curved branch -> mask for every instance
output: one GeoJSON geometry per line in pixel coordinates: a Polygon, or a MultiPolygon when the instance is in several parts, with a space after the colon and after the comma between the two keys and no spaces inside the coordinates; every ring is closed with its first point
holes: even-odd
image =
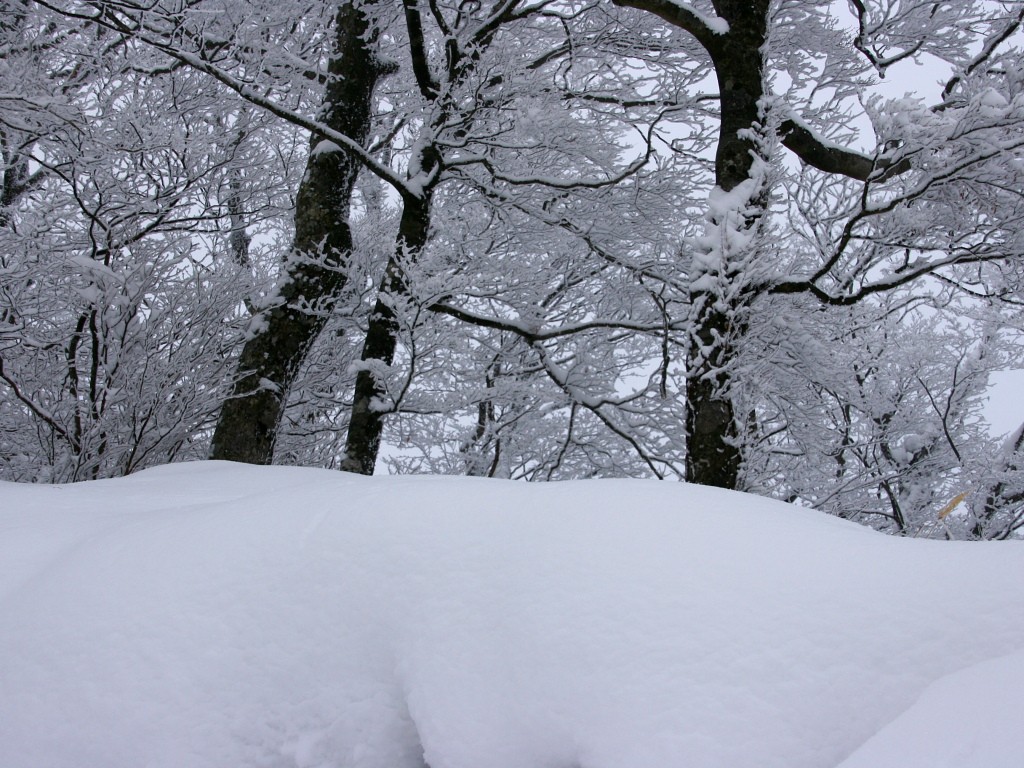
{"type": "Polygon", "coordinates": [[[644,154],[618,173],[602,179],[584,179],[568,180],[551,177],[539,177],[513,176],[502,173],[496,169],[489,158],[482,156],[471,156],[458,160],[448,162],[448,168],[477,164],[482,165],[494,179],[516,186],[537,185],[559,190],[598,189],[616,185],[635,175],[649,163],[654,153],[652,136],[658,121],[654,121],[649,127],[645,136],[646,150],[644,154]]]}
{"type": "Polygon", "coordinates": [[[883,181],[908,171],[912,168],[909,160],[905,158],[893,163],[885,158],[874,158],[823,140],[819,137],[805,124],[794,116],[785,120],[780,124],[779,131],[780,141],[805,163],[824,172],[841,175],[861,181],[883,181]]]}
{"type": "Polygon", "coordinates": [[[642,10],[657,16],[668,23],[689,33],[707,50],[718,49],[723,32],[711,26],[708,19],[690,7],[681,3],[670,0],[613,0],[614,4],[621,7],[627,7],[642,10]]]}
{"type": "Polygon", "coordinates": [[[430,311],[452,317],[470,325],[508,332],[516,335],[529,343],[551,340],[595,330],[621,330],[639,333],[656,333],[680,329],[673,323],[660,322],[649,324],[625,321],[591,321],[571,324],[546,330],[542,329],[532,330],[513,320],[505,320],[486,316],[443,302],[437,302],[426,307],[430,311]]]}
{"type": "Polygon", "coordinates": [[[411,59],[414,76],[421,94],[427,101],[435,101],[440,91],[440,85],[432,76],[426,51],[422,22],[417,0],[403,0],[404,13],[409,37],[411,59]]]}
{"type": "Polygon", "coordinates": [[[868,19],[869,11],[861,0],[849,0],[857,14],[859,31],[854,40],[854,47],[865,56],[878,73],[881,78],[885,77],[886,69],[890,66],[913,56],[923,47],[925,41],[922,38],[906,49],[887,57],[881,55],[870,47],[869,39],[879,27],[868,29],[868,19]]]}
{"type": "Polygon", "coordinates": [[[564,371],[550,360],[546,350],[540,344],[530,344],[537,355],[548,378],[570,397],[572,402],[581,405],[593,414],[613,433],[630,445],[638,456],[658,479],[665,479],[667,471],[681,477],[680,472],[668,461],[649,455],[637,439],[616,423],[603,411],[601,406],[611,404],[609,401],[594,399],[580,393],[577,388],[570,383],[564,371]],[[665,469],[660,471],[656,463],[663,465],[665,469]]]}
{"type": "Polygon", "coordinates": [[[823,303],[834,306],[850,306],[873,294],[882,293],[902,286],[947,267],[965,264],[974,264],[1005,260],[1008,254],[998,251],[981,253],[967,252],[954,253],[944,258],[922,263],[914,268],[902,271],[889,278],[862,285],[856,292],[840,295],[831,294],[812,281],[786,281],[771,286],[767,291],[778,294],[809,293],[823,303]]]}

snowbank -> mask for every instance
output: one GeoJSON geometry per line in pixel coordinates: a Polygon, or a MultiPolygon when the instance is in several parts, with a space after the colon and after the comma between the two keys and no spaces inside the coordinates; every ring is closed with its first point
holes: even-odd
{"type": "Polygon", "coordinates": [[[841,768],[907,768],[912,765],[930,768],[1019,768],[1024,762],[1024,728],[1021,721],[1024,710],[1024,651],[987,661],[949,675],[930,685],[916,703],[862,746],[841,768]]]}
{"type": "MultiPolygon", "coordinates": [[[[0,764],[6,768],[197,768],[230,766],[404,768],[473,768],[834,767],[916,702],[930,683],[983,661],[1024,649],[1024,548],[1017,542],[976,544],[897,540],[809,511],[743,495],[671,483],[606,481],[533,485],[462,478],[367,478],[323,471],[207,463],[169,466],[123,479],[60,487],[0,485],[0,764]]],[[[983,666],[967,673],[979,699],[997,701],[1003,683],[983,666]]],[[[882,733],[864,747],[887,755],[908,747],[882,733]]],[[[844,768],[884,764],[866,752],[850,757],[844,768]]],[[[955,710],[933,726],[940,733],[963,715],[955,710]]]]}

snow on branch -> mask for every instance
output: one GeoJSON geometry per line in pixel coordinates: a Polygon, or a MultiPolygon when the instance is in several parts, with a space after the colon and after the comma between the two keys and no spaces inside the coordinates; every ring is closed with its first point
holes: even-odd
{"type": "Polygon", "coordinates": [[[614,0],[615,5],[647,11],[657,16],[670,24],[688,32],[707,48],[714,47],[717,39],[729,33],[729,24],[725,19],[718,16],[708,16],[701,13],[688,4],[674,0],[614,0]]]}
{"type": "Polygon", "coordinates": [[[910,163],[906,158],[894,163],[885,158],[873,158],[821,138],[793,112],[780,124],[779,133],[782,143],[799,157],[805,163],[824,172],[843,175],[860,181],[883,180],[910,170],[910,163]]]}
{"type": "Polygon", "coordinates": [[[350,152],[372,173],[391,186],[401,195],[416,197],[421,193],[419,189],[409,184],[389,167],[381,163],[355,140],[317,120],[311,119],[256,91],[248,84],[222,69],[198,54],[180,49],[161,37],[159,33],[148,26],[143,17],[133,18],[129,16],[115,15],[101,6],[95,14],[85,14],[62,8],[41,0],[40,5],[60,15],[87,20],[112,31],[129,36],[183,64],[210,76],[251,104],[260,108],[292,124],[339,145],[350,152]]]}
{"type": "Polygon", "coordinates": [[[993,35],[986,41],[981,50],[963,70],[949,79],[944,88],[942,94],[943,102],[947,101],[959,84],[992,58],[1000,45],[1016,33],[1024,22],[1024,6],[1022,6],[1015,17],[1011,18],[1007,25],[993,35]]]}

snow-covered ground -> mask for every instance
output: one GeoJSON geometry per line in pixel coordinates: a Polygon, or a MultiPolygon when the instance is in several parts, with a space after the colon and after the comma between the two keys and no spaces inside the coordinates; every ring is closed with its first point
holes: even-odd
{"type": "Polygon", "coordinates": [[[177,768],[268,767],[451,768],[880,768],[899,767],[1019,768],[1024,762],[1024,546],[1019,542],[967,544],[893,539],[820,514],[753,497],[672,483],[613,481],[536,484],[440,477],[367,478],[323,471],[207,463],[164,467],[124,479],[55,487],[0,484],[0,767],[9,768],[177,768]]]}

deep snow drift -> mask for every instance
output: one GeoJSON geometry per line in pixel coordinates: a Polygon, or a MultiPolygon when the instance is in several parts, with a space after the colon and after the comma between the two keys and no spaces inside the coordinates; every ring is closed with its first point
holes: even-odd
{"type": "Polygon", "coordinates": [[[670,483],[598,481],[535,485],[461,478],[367,478],[324,471],[208,463],[164,467],[124,479],[58,487],[0,485],[0,766],[7,768],[220,768],[227,766],[410,768],[428,763],[433,768],[809,768],[906,766],[1013,767],[1024,765],[1024,546],[1019,542],[972,544],[898,540],[823,515],[740,494],[670,483]]]}

